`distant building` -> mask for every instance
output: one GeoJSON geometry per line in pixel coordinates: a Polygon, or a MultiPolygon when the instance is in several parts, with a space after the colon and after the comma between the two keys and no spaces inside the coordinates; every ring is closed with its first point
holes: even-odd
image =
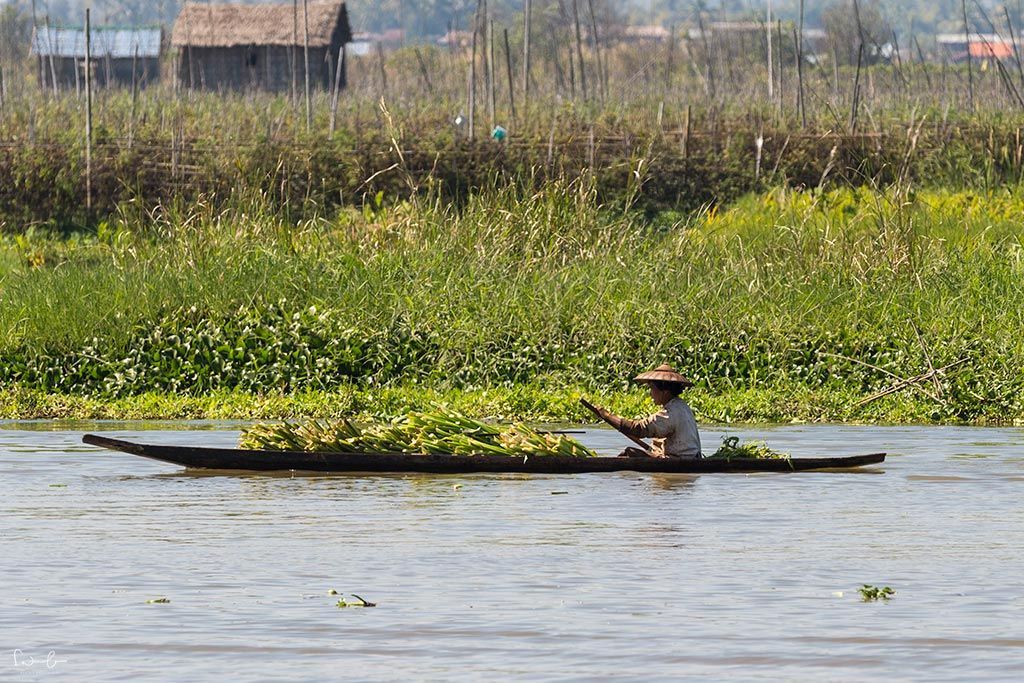
{"type": "Polygon", "coordinates": [[[352,55],[361,57],[369,55],[375,47],[370,33],[360,32],[362,33],[354,33],[352,40],[348,45],[346,49],[352,55]]]}
{"type": "Polygon", "coordinates": [[[962,62],[968,60],[968,54],[972,58],[981,60],[994,59],[1004,60],[1014,56],[1014,46],[1012,41],[995,34],[971,34],[969,40],[967,35],[963,33],[954,34],[940,34],[936,36],[936,42],[941,56],[946,58],[953,62],[962,62]]]}
{"type": "MultiPolygon", "coordinates": [[[[293,82],[304,83],[304,35],[307,24],[310,79],[314,87],[329,89],[334,81],[337,63],[352,35],[345,2],[329,0],[308,3],[308,17],[304,21],[302,3],[244,5],[240,4],[209,4],[202,2],[186,2],[174,25],[171,44],[178,52],[177,80],[186,87],[216,90],[254,88],[275,91],[289,90],[293,82]]],[[[344,87],[347,75],[342,71],[339,84],[344,87]]]]}
{"type": "Polygon", "coordinates": [[[687,34],[691,44],[700,46],[705,43],[717,54],[728,60],[747,58],[757,55],[756,59],[762,59],[767,45],[767,28],[763,22],[751,21],[715,21],[701,27],[691,27],[687,34]]]}
{"type": "Polygon", "coordinates": [[[622,27],[617,36],[622,42],[633,43],[659,43],[667,41],[670,37],[670,31],[659,25],[631,25],[622,27]]]}
{"type": "MultiPolygon", "coordinates": [[[[162,31],[158,28],[139,28],[90,27],[90,51],[93,83],[98,87],[129,86],[136,83],[142,86],[159,80],[162,31]]],[[[85,78],[86,38],[84,29],[35,27],[32,37],[30,53],[37,58],[40,83],[50,89],[55,81],[59,88],[84,88],[85,78]]]]}
{"type": "Polygon", "coordinates": [[[829,37],[826,31],[820,28],[804,28],[801,37],[801,43],[802,49],[805,54],[822,54],[828,52],[829,42],[829,37]]]}
{"type": "Polygon", "coordinates": [[[355,56],[367,56],[379,47],[385,50],[392,50],[401,47],[405,41],[405,33],[403,29],[392,28],[378,33],[362,32],[353,34],[350,49],[355,56]]]}
{"type": "Polygon", "coordinates": [[[473,31],[455,30],[453,29],[437,39],[436,44],[442,47],[447,47],[451,49],[472,47],[473,31]]]}

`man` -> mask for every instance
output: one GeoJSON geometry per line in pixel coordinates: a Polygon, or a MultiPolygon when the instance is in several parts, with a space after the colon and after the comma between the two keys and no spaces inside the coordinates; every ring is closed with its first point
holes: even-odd
{"type": "Polygon", "coordinates": [[[654,370],[638,375],[634,380],[648,385],[651,397],[661,410],[643,419],[635,421],[617,416],[603,408],[597,407],[596,411],[604,420],[623,433],[632,437],[653,437],[651,454],[635,448],[628,448],[620,455],[627,456],[637,456],[702,458],[700,438],[692,411],[688,404],[679,397],[684,388],[693,386],[692,382],[668,365],[661,365],[654,370]]]}

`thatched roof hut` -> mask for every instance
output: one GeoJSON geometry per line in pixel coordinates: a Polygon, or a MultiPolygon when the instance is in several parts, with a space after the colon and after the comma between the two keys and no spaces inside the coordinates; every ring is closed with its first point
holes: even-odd
{"type": "Polygon", "coordinates": [[[308,24],[309,63],[311,83],[328,88],[335,78],[335,66],[352,36],[345,3],[335,0],[308,2],[308,16],[304,17],[303,3],[245,5],[186,2],[173,26],[171,45],[180,53],[178,77],[185,86],[212,89],[253,87],[271,90],[284,90],[303,80],[305,28],[308,24]]]}

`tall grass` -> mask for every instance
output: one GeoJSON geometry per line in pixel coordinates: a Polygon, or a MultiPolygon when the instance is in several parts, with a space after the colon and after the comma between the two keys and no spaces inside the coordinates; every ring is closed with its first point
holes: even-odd
{"type": "Polygon", "coordinates": [[[77,243],[23,241],[6,249],[25,261],[0,279],[0,351],[10,383],[44,390],[113,396],[160,390],[199,395],[212,390],[297,391],[416,383],[442,390],[521,385],[619,387],[638,369],[665,361],[677,364],[711,397],[737,391],[819,391],[860,397],[907,376],[963,358],[969,361],[945,381],[943,401],[934,403],[936,419],[1019,416],[1022,412],[1024,343],[1024,251],[1015,216],[1024,208],[1024,192],[1017,189],[979,194],[898,190],[774,191],[747,197],[732,207],[646,221],[642,215],[597,201],[593,184],[579,179],[558,181],[536,192],[517,185],[491,187],[458,208],[434,196],[304,221],[295,229],[253,198],[224,210],[205,206],[151,216],[144,224],[131,215],[112,222],[96,240],[77,243]],[[42,250],[45,265],[29,267],[31,250],[42,250]]]}

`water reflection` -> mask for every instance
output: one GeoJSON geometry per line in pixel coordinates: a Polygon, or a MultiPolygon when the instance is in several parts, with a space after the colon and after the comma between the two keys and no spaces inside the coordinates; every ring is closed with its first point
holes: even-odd
{"type": "Polygon", "coordinates": [[[700,475],[670,474],[656,473],[648,475],[646,479],[649,485],[649,489],[654,493],[664,493],[677,494],[691,492],[700,475]]]}

